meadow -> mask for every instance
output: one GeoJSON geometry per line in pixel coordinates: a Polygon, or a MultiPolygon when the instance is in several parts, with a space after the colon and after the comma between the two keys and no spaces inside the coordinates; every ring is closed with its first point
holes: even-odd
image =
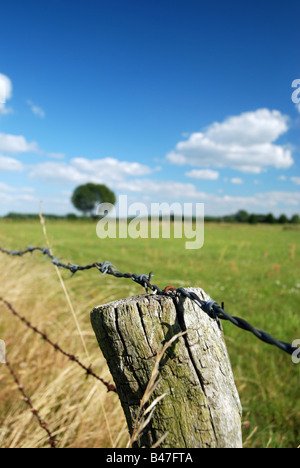
{"type": "MultiPolygon", "coordinates": [[[[47,231],[53,254],[66,263],[84,264],[109,260],[122,272],[154,274],[152,282],[163,289],[167,285],[201,287],[216,301],[225,303],[225,308],[230,314],[243,318],[259,329],[266,331],[279,340],[290,342],[300,338],[299,311],[300,287],[300,262],[299,229],[278,225],[220,224],[206,223],[204,245],[200,250],[184,250],[185,239],[99,239],[96,235],[96,223],[89,221],[59,221],[47,220],[47,231]]],[[[6,342],[8,358],[31,400],[58,439],[58,447],[125,447],[128,441],[126,422],[116,394],[106,391],[105,386],[90,377],[86,378],[82,369],[51,348],[0,304],[0,338],[6,342]]],[[[62,270],[61,274],[73,305],[81,331],[77,327],[53,265],[38,252],[21,257],[11,257],[0,253],[0,296],[10,301],[17,311],[45,332],[65,349],[79,357],[87,366],[92,363],[94,371],[107,380],[111,380],[108,368],[101,354],[90,324],[90,312],[95,306],[120,298],[144,293],[142,288],[131,280],[102,275],[95,269],[76,273],[72,279],[69,272],[62,270]]],[[[251,334],[226,322],[222,322],[232,367],[243,410],[242,426],[244,448],[290,448],[299,446],[300,398],[300,364],[294,364],[288,354],[259,340],[251,334]]],[[[22,399],[5,365],[0,364],[0,446],[4,448],[47,447],[47,437],[22,399]]],[[[40,222],[0,220],[0,246],[13,250],[23,249],[30,245],[45,247],[45,239],[40,222]]]]}

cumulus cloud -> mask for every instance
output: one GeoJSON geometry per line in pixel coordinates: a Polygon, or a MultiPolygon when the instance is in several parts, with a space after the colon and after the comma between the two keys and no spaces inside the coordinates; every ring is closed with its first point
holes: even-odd
{"type": "Polygon", "coordinates": [[[198,169],[193,169],[193,170],[186,172],[185,175],[190,178],[199,179],[213,180],[217,180],[219,177],[219,173],[216,171],[208,169],[204,169],[196,170],[198,169]]]}
{"type": "MultiPolygon", "coordinates": [[[[167,201],[188,201],[205,203],[205,213],[226,214],[242,209],[257,212],[282,211],[300,206],[300,192],[285,192],[281,191],[275,192],[257,193],[250,196],[233,196],[222,193],[209,193],[198,190],[194,184],[170,180],[156,180],[145,176],[153,174],[159,168],[152,168],[136,162],[120,161],[113,158],[107,158],[92,160],[84,158],[73,158],[69,162],[61,161],[48,161],[30,167],[29,173],[31,177],[41,180],[66,186],[73,186],[88,182],[102,183],[106,184],[119,193],[125,193],[140,200],[144,200],[160,202],[167,201]]],[[[243,183],[242,179],[237,177],[227,180],[236,183],[243,183]]]]}
{"type": "Polygon", "coordinates": [[[5,75],[0,73],[0,114],[6,114],[12,111],[8,108],[6,106],[7,101],[12,97],[12,83],[10,79],[5,75]]]}
{"type": "Polygon", "coordinates": [[[192,133],[187,140],[178,142],[174,151],[167,154],[167,159],[174,164],[186,164],[205,167],[228,167],[250,173],[259,173],[268,166],[272,166],[276,168],[289,168],[293,163],[290,149],[273,143],[288,130],[288,118],[276,110],[259,109],[253,112],[246,112],[236,116],[229,117],[221,123],[216,122],[211,125],[203,132],[192,133]]]}
{"type": "Polygon", "coordinates": [[[38,152],[38,146],[36,142],[28,143],[24,136],[20,135],[12,135],[0,133],[0,153],[15,154],[26,152],[38,152]]]}
{"type": "Polygon", "coordinates": [[[151,174],[160,168],[152,169],[145,165],[135,162],[120,161],[114,158],[107,158],[92,160],[84,158],[72,158],[69,163],[63,162],[46,162],[35,165],[30,171],[30,177],[39,178],[52,182],[67,184],[76,184],[88,182],[102,183],[107,184],[114,185],[130,176],[142,176],[151,174]]]}
{"type": "Polygon", "coordinates": [[[258,210],[262,207],[269,209],[282,205],[287,206],[291,205],[294,206],[300,205],[300,192],[271,191],[271,192],[256,193],[250,196],[240,196],[222,195],[215,193],[210,193],[197,190],[196,186],[191,183],[186,183],[171,181],[156,181],[149,179],[136,179],[129,181],[125,181],[119,184],[117,187],[125,192],[151,194],[150,200],[156,199],[161,201],[166,200],[191,200],[197,202],[204,202],[207,207],[213,206],[215,209],[219,209],[224,213],[238,209],[247,207],[248,210],[254,209],[258,210]]]}
{"type": "Polygon", "coordinates": [[[197,190],[194,184],[171,181],[157,181],[150,179],[135,179],[130,181],[123,181],[118,184],[118,189],[121,191],[135,193],[143,193],[149,196],[149,199],[156,199],[162,201],[166,199],[172,199],[176,200],[185,199],[190,199],[197,200],[202,203],[207,198],[208,194],[197,190]]]}
{"type": "Polygon", "coordinates": [[[300,208],[300,191],[293,192],[275,191],[255,193],[249,196],[241,195],[236,196],[219,193],[211,193],[199,191],[194,184],[190,183],[175,182],[170,180],[156,181],[149,179],[135,179],[117,184],[120,192],[127,193],[132,197],[135,197],[136,201],[142,200],[146,203],[155,202],[161,203],[165,201],[169,203],[185,201],[183,202],[204,203],[205,215],[222,215],[234,213],[241,209],[246,209],[250,212],[255,212],[264,213],[273,212],[275,215],[284,212],[291,214],[300,208]]]}
{"type": "Polygon", "coordinates": [[[96,173],[99,176],[110,176],[114,180],[120,180],[124,178],[124,176],[131,176],[129,175],[139,176],[146,175],[155,171],[147,166],[136,162],[132,162],[120,161],[114,158],[106,158],[95,160],[90,160],[83,158],[75,158],[71,161],[73,166],[79,170],[92,175],[96,173]]]}
{"type": "Polygon", "coordinates": [[[14,158],[2,156],[0,154],[0,171],[15,171],[19,172],[25,169],[22,163],[14,158]]]}

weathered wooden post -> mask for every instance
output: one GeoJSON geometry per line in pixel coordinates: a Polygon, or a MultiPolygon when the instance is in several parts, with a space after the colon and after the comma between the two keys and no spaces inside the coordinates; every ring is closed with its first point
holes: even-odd
{"type": "MultiPolygon", "coordinates": [[[[95,308],[91,314],[91,322],[100,347],[112,374],[127,421],[130,434],[132,433],[139,406],[152,372],[156,355],[163,345],[175,335],[184,331],[188,331],[169,347],[160,363],[160,382],[152,398],[166,393],[165,397],[157,404],[151,420],[134,447],[151,447],[166,433],[168,434],[161,444],[160,448],[238,448],[242,447],[241,426],[241,408],[222,331],[218,328],[218,324],[189,299],[181,297],[171,297],[149,294],[116,301],[95,308]]],[[[193,291],[203,300],[209,299],[202,289],[187,288],[188,291],[193,291]]]]}

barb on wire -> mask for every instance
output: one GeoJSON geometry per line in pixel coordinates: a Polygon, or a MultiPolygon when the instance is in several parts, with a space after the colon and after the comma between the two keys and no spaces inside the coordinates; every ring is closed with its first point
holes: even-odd
{"type": "Polygon", "coordinates": [[[293,354],[297,349],[288,343],[276,340],[266,332],[255,328],[243,319],[229,315],[215,300],[203,301],[195,293],[187,291],[185,288],[180,287],[176,289],[172,286],[168,286],[163,290],[150,282],[153,275],[151,271],[149,275],[141,274],[121,273],[110,261],[98,262],[84,266],[72,264],[67,265],[62,263],[58,259],[53,256],[48,248],[35,247],[29,246],[27,249],[19,251],[10,251],[5,249],[0,246],[0,252],[15,256],[21,256],[27,253],[31,253],[38,250],[51,259],[52,263],[61,268],[68,269],[74,275],[77,271],[81,271],[96,268],[103,274],[107,274],[112,275],[117,278],[128,278],[141,285],[148,294],[149,290],[158,295],[169,295],[169,293],[181,295],[190,299],[212,318],[217,321],[220,327],[220,319],[229,321],[241,329],[251,332],[259,339],[267,343],[275,346],[289,354],[293,354]]]}
{"type": "Polygon", "coordinates": [[[112,263],[108,261],[100,262],[96,262],[83,266],[69,263],[67,264],[62,263],[59,259],[54,257],[51,253],[50,249],[46,247],[35,247],[29,246],[27,249],[18,251],[13,250],[11,251],[5,249],[0,246],[0,252],[4,253],[11,256],[22,256],[28,253],[32,253],[38,251],[50,259],[53,264],[60,268],[62,268],[70,271],[72,277],[79,271],[89,270],[95,268],[99,270],[102,274],[106,274],[114,276],[118,278],[127,278],[131,279],[145,288],[147,293],[149,288],[153,291],[160,291],[158,287],[150,284],[151,277],[153,276],[151,272],[147,275],[143,274],[140,275],[128,273],[121,273],[112,263]]]}
{"type": "Polygon", "coordinates": [[[56,448],[57,442],[55,436],[53,436],[50,430],[48,425],[41,417],[37,409],[35,409],[32,403],[30,398],[29,398],[20,382],[20,381],[15,372],[12,366],[8,360],[6,360],[6,365],[17,386],[18,389],[22,396],[24,401],[29,407],[33,415],[34,415],[38,422],[40,426],[47,434],[49,439],[48,440],[49,444],[51,448],[56,448]]]}
{"type": "Polygon", "coordinates": [[[21,321],[30,329],[42,337],[42,339],[52,346],[55,350],[67,357],[70,361],[75,362],[85,371],[87,376],[91,375],[93,377],[99,381],[106,386],[108,392],[111,391],[116,393],[116,387],[112,384],[111,384],[100,377],[92,370],[92,366],[87,367],[74,355],[67,352],[62,349],[58,344],[53,342],[52,340],[48,338],[47,334],[42,332],[36,327],[32,325],[30,321],[28,321],[25,317],[21,316],[9,302],[1,297],[0,296],[0,301],[9,309],[11,313],[15,316],[21,321]]]}
{"type": "Polygon", "coordinates": [[[248,331],[252,333],[259,339],[269,344],[276,346],[282,350],[289,354],[293,354],[297,349],[290,344],[285,342],[279,341],[274,338],[266,332],[255,328],[242,318],[232,316],[228,313],[215,301],[211,299],[207,301],[201,300],[195,293],[187,291],[183,288],[177,288],[177,293],[181,294],[190,299],[195,303],[205,312],[212,318],[218,322],[220,319],[224,320],[228,320],[236,326],[244,330],[248,331]]]}

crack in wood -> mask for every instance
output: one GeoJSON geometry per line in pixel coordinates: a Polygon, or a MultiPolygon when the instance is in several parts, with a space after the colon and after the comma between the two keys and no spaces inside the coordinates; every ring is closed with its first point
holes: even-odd
{"type": "MultiPolygon", "coordinates": [[[[178,298],[163,296],[144,295],[120,300],[95,308],[91,315],[91,320],[97,339],[115,382],[127,421],[130,433],[132,433],[138,408],[153,369],[154,357],[165,343],[178,333],[187,331],[188,333],[172,343],[160,362],[160,382],[150,401],[164,393],[167,395],[156,406],[150,424],[145,429],[136,447],[149,447],[167,432],[167,438],[161,443],[161,448],[234,447],[241,447],[241,409],[223,336],[212,319],[200,310],[188,299],[183,301],[178,298]]],[[[205,293],[199,289],[192,289],[199,295],[204,298],[205,293]]]]}

